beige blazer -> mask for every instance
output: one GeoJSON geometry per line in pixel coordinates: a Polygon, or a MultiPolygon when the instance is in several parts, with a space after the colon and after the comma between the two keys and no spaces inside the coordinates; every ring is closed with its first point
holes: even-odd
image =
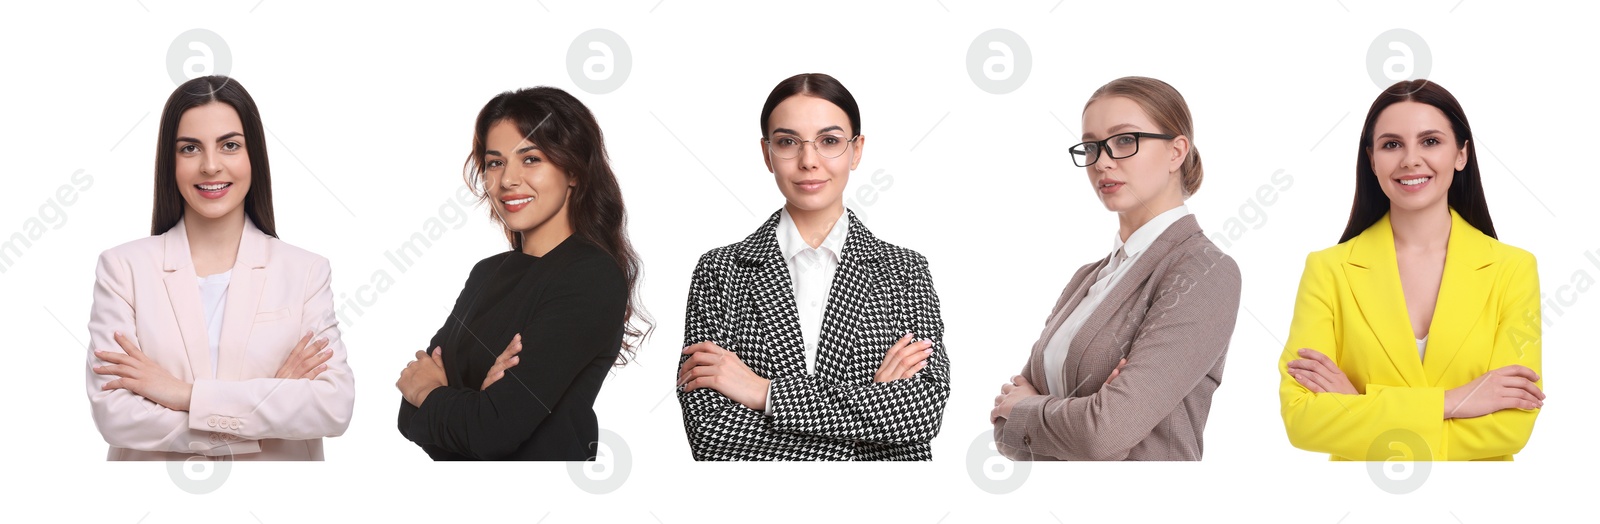
{"type": "MultiPolygon", "coordinates": [[[[1213,392],[1219,385],[1239,303],[1241,278],[1236,264],[1205,237],[1192,214],[1177,221],[1161,234],[1112,289],[1070,343],[1061,383],[1076,387],[1070,396],[1039,395],[1018,402],[1007,418],[998,420],[993,430],[1000,453],[1015,460],[1200,460],[1202,452],[1202,438],[1213,392]],[[1110,385],[1104,383],[1123,357],[1129,361],[1110,385]]],[[[1043,359],[1046,344],[1085,295],[1108,258],[1079,268],[1058,300],[1021,374],[1042,392],[1046,387],[1043,359]]]]}
{"type": "MultiPolygon", "coordinates": [[[[232,456],[234,460],[322,460],[322,437],[338,436],[346,430],[354,407],[353,380],[333,309],[328,260],[268,236],[246,221],[224,305],[217,370],[213,376],[207,330],[183,221],[167,232],[127,243],[103,252],[98,261],[89,329],[92,349],[124,352],[112,337],[116,331],[129,335],[138,347],[174,376],[193,384],[190,412],[170,410],[124,389],[101,391],[102,386],[116,377],[85,371],[93,420],[110,448],[107,460],[183,460],[194,455],[232,456]],[[330,341],[327,348],[333,351],[327,370],[313,380],[272,378],[302,335],[309,330],[330,341]]],[[[100,364],[90,351],[86,368],[100,364]]]]}

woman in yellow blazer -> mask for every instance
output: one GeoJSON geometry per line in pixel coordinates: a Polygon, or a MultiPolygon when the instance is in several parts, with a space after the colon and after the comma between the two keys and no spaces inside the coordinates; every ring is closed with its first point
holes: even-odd
{"type": "Polygon", "coordinates": [[[1338,245],[1309,255],[1299,288],[1289,338],[1279,363],[1282,416],[1290,442],[1298,448],[1330,454],[1334,460],[1385,460],[1405,444],[1413,460],[1508,460],[1525,446],[1544,398],[1540,377],[1540,299],[1535,259],[1529,252],[1498,242],[1487,208],[1466,118],[1455,98],[1438,84],[1416,80],[1394,84],[1375,101],[1364,124],[1358,155],[1356,196],[1348,226],[1338,245]]]}

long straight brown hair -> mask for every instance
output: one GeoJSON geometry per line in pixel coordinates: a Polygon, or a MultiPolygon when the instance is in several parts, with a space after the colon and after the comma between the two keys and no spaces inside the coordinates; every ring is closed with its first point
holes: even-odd
{"type": "MultiPolygon", "coordinates": [[[[623,272],[629,293],[624,319],[624,338],[616,366],[623,366],[634,357],[640,344],[653,328],[653,322],[637,300],[637,282],[641,273],[641,263],[626,233],[626,213],[619,184],[609,162],[600,127],[590,110],[567,92],[553,87],[540,86],[504,92],[491,99],[480,112],[475,123],[472,150],[464,165],[464,177],[481,201],[488,201],[490,193],[485,186],[486,143],[490,128],[498,122],[509,121],[553,163],[575,179],[568,205],[569,218],[576,235],[598,247],[612,258],[623,272]]],[[[520,251],[524,246],[520,232],[509,229],[490,204],[490,217],[502,227],[511,249],[520,251]]]]}
{"type": "Polygon", "coordinates": [[[256,104],[242,85],[227,76],[214,75],[195,78],[178,86],[169,97],[163,109],[158,134],[154,173],[154,190],[151,235],[161,235],[177,225],[184,215],[185,203],[176,180],[177,130],[183,114],[189,109],[215,102],[229,105],[236,111],[243,127],[244,141],[251,172],[250,187],[242,204],[248,218],[266,235],[276,237],[269,164],[264,130],[256,104]]]}
{"type": "Polygon", "coordinates": [[[1390,211],[1391,202],[1380,186],[1372,166],[1370,150],[1373,146],[1375,122],[1383,110],[1396,103],[1409,101],[1427,104],[1440,110],[1450,122],[1457,148],[1466,147],[1467,162],[1462,170],[1455,172],[1447,196],[1447,203],[1468,223],[1486,235],[1497,238],[1487,206],[1470,126],[1461,106],[1452,94],[1439,85],[1424,79],[1397,82],[1379,95],[1370,108],[1363,126],[1358,149],[1356,173],[1356,190],[1347,226],[1340,238],[1340,243],[1350,240],[1376,223],[1390,211]]]}

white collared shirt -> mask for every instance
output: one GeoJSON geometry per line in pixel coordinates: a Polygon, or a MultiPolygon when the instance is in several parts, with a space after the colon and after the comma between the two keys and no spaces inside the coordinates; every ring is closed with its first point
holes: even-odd
{"type": "Polygon", "coordinates": [[[1047,344],[1043,356],[1044,373],[1047,380],[1047,394],[1065,398],[1075,396],[1080,384],[1061,384],[1063,369],[1071,342],[1092,314],[1097,310],[1104,298],[1162,233],[1181,218],[1190,214],[1186,205],[1180,205],[1156,216],[1131,234],[1125,243],[1118,234],[1114,234],[1114,245],[1107,264],[1103,267],[1084,297],[1068,315],[1047,344]]]}

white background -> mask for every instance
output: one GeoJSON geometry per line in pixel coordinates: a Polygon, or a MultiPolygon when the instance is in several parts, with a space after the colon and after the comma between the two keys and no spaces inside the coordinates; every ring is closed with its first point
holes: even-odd
{"type": "Polygon", "coordinates": [[[409,521],[619,521],[675,524],[709,520],[1062,521],[1168,517],[1320,522],[1490,522],[1505,519],[1592,520],[1581,498],[1592,496],[1597,399],[1584,377],[1593,366],[1597,296],[1573,284],[1600,278],[1600,244],[1593,177],[1595,10],[1588,4],[1441,0],[1404,4],[1359,0],[1264,3],[1224,8],[1185,2],[746,2],[715,5],[677,0],[612,2],[386,3],[364,7],[283,1],[181,2],[130,0],[83,5],[28,3],[4,7],[0,135],[7,186],[0,194],[0,243],[42,221],[47,230],[0,272],[8,412],[0,446],[13,452],[2,515],[111,522],[289,522],[373,517],[409,521]],[[1464,105],[1478,140],[1480,169],[1501,240],[1537,254],[1545,303],[1543,362],[1549,399],[1528,445],[1513,464],[1433,465],[1422,488],[1403,496],[1384,492],[1362,464],[1337,464],[1289,445],[1278,414],[1277,364],[1305,254],[1335,244],[1348,215],[1359,126],[1380,88],[1369,76],[1368,49],[1380,33],[1405,28],[1425,38],[1432,77],[1464,105]],[[223,487],[204,496],[183,492],[159,463],[110,464],[89,414],[83,379],[93,268],[98,252],[148,234],[153,149],[162,104],[173,88],[166,52],[180,32],[205,28],[225,38],[233,75],[251,90],[268,130],[280,238],[332,259],[335,295],[348,314],[342,327],[358,389],[355,417],[346,435],[326,440],[326,463],[234,464],[223,487]],[[757,116],[775,83],[800,72],[829,72],[848,86],[862,107],[867,148],[847,196],[876,236],[926,255],[942,300],[953,390],[932,462],[915,464],[699,464],[691,460],[672,386],[689,276],[700,252],[742,239],[783,202],[759,158],[757,116]],[[615,371],[595,404],[602,427],[619,435],[630,451],[628,477],[614,493],[591,494],[563,463],[435,464],[395,430],[397,373],[440,325],[473,262],[507,248],[483,209],[451,210],[477,109],[499,91],[536,85],[566,88],[593,110],[604,130],[645,268],[641,297],[658,326],[635,364],[615,371]],[[1082,103],[1097,86],[1123,75],[1150,75],[1175,85],[1189,101],[1208,176],[1188,205],[1214,239],[1230,218],[1245,224],[1244,233],[1221,244],[1244,272],[1242,306],[1198,464],[1034,464],[1017,491],[989,494],[968,473],[973,439],[989,433],[987,414],[1000,383],[1020,369],[1057,295],[1077,266],[1106,255],[1116,225],[1064,153],[1079,132],[1082,103]],[[573,38],[594,27],[621,34],[633,57],[626,82],[610,94],[585,93],[566,70],[573,38]],[[1031,50],[1030,76],[1014,93],[979,90],[965,66],[974,37],[996,27],[1016,32],[1031,50]],[[403,274],[385,258],[432,219],[446,221],[448,232],[403,274]],[[94,178],[70,206],[53,199],[79,168],[94,178]],[[381,269],[397,281],[383,293],[360,289],[381,269]],[[1256,196],[1281,169],[1293,182],[1256,196]],[[856,190],[877,184],[870,204],[856,190]]]}

